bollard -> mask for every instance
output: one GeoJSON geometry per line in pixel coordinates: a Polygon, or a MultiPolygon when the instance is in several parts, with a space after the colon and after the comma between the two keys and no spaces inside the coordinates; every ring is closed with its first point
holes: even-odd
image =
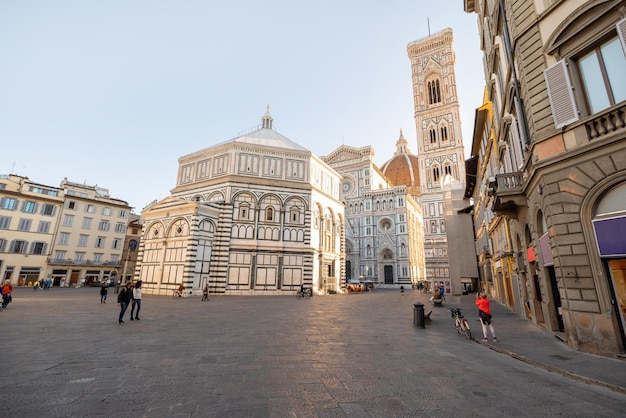
{"type": "Polygon", "coordinates": [[[421,302],[418,302],[414,304],[414,326],[421,328],[425,328],[424,306],[421,302]]]}

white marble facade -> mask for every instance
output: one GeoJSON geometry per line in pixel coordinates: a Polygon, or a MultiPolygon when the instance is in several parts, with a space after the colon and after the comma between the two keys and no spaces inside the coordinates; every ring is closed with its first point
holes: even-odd
{"type": "Polygon", "coordinates": [[[290,140],[273,129],[273,120],[268,111],[263,117],[261,127],[249,133],[179,158],[177,183],[170,196],[143,210],[144,228],[136,276],[142,280],[146,294],[169,294],[182,283],[187,292],[199,292],[207,283],[211,294],[293,294],[303,284],[318,294],[340,292],[345,285],[344,264],[344,206],[340,199],[341,176],[307,149],[290,140]]]}
{"type": "Polygon", "coordinates": [[[410,287],[425,279],[424,232],[421,208],[408,191],[406,186],[393,186],[373,162],[374,150],[369,146],[358,148],[343,145],[322,159],[342,175],[342,199],[346,207],[346,281],[364,283],[373,282],[376,286],[391,287],[410,287]]]}

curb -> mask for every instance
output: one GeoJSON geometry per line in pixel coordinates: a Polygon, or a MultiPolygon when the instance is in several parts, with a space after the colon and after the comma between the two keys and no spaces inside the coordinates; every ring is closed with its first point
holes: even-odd
{"type": "Polygon", "coordinates": [[[537,367],[539,367],[553,373],[559,374],[570,379],[606,388],[615,392],[623,394],[626,394],[626,388],[601,381],[576,374],[557,367],[552,366],[538,361],[533,360],[513,352],[485,343],[474,338],[471,338],[477,343],[485,346],[492,350],[509,356],[515,359],[537,367]]]}

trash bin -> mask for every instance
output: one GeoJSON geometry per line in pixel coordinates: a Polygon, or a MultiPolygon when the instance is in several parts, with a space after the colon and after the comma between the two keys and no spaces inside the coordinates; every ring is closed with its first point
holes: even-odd
{"type": "Polygon", "coordinates": [[[423,303],[419,302],[418,302],[414,304],[414,326],[421,328],[425,328],[425,324],[424,307],[423,303]]]}

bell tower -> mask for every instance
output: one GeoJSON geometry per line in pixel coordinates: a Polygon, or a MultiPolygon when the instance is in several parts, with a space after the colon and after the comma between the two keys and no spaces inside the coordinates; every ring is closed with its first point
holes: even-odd
{"type": "Polygon", "coordinates": [[[448,28],[428,37],[408,43],[407,50],[411,63],[412,82],[414,101],[414,116],[416,127],[420,186],[421,194],[420,198],[424,219],[424,246],[427,286],[434,290],[443,285],[447,294],[452,292],[456,273],[456,266],[451,266],[446,218],[453,214],[455,203],[451,200],[451,196],[458,196],[465,186],[465,165],[456,81],[454,72],[455,56],[453,48],[453,31],[448,28]]]}

